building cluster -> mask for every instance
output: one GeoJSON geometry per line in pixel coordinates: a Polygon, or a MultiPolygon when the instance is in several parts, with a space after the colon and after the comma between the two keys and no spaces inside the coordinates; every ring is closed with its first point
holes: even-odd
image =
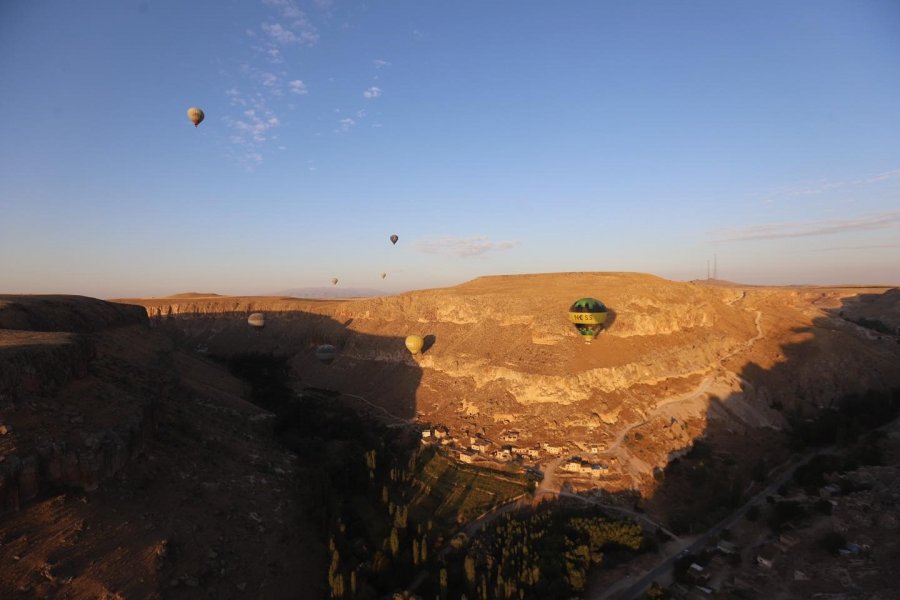
{"type": "MultiPolygon", "coordinates": [[[[680,600],[714,597],[721,597],[722,591],[715,589],[722,585],[726,593],[746,593],[759,591],[759,581],[746,572],[740,572],[723,581],[722,571],[729,562],[742,554],[741,548],[730,541],[720,540],[716,545],[707,547],[701,557],[714,556],[708,560],[698,557],[696,562],[691,564],[681,581],[670,586],[668,590],[671,597],[680,600]]],[[[784,576],[785,562],[790,566],[792,556],[797,553],[797,547],[801,542],[802,532],[788,528],[757,546],[747,549],[744,555],[752,561],[759,573],[770,572],[784,576]]],[[[829,502],[834,508],[839,504],[838,498],[842,496],[842,487],[833,482],[822,486],[815,494],[807,494],[799,490],[787,496],[777,494],[769,497],[769,503],[789,502],[812,509],[816,503],[829,502]]],[[[853,541],[841,542],[842,546],[833,550],[839,556],[850,561],[846,564],[860,564],[872,553],[872,546],[857,538],[853,541]]],[[[793,581],[806,581],[816,576],[793,568],[793,581]]],[[[835,530],[849,532],[849,528],[839,526],[840,519],[835,519],[835,530]]],[[[857,513],[864,514],[871,512],[860,506],[857,513]]]]}
{"type": "Polygon", "coordinates": [[[583,459],[579,456],[574,456],[566,461],[561,468],[567,472],[598,477],[606,473],[609,469],[608,465],[600,463],[588,461],[583,459]]]}
{"type": "MultiPolygon", "coordinates": [[[[544,458],[557,457],[569,451],[568,447],[546,442],[528,445],[522,444],[525,437],[519,430],[504,430],[495,441],[479,434],[474,436],[467,435],[459,436],[451,434],[450,429],[444,425],[428,425],[421,430],[421,443],[425,445],[438,445],[447,447],[461,462],[472,463],[481,461],[530,463],[535,464],[544,458]]],[[[586,472],[592,472],[589,465],[586,472]]]]}
{"type": "Polygon", "coordinates": [[[521,438],[520,432],[516,430],[509,430],[501,433],[498,443],[481,435],[459,437],[451,434],[448,427],[441,425],[424,427],[421,432],[421,440],[423,444],[434,444],[448,447],[462,463],[472,463],[485,460],[505,462],[514,462],[537,461],[545,454],[559,454],[563,449],[547,444],[537,445],[530,447],[521,446],[517,444],[521,438]]]}

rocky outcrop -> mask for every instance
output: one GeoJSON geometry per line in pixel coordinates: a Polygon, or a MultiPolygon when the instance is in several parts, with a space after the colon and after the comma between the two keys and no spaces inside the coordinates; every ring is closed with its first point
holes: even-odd
{"type": "Polygon", "coordinates": [[[169,380],[159,368],[153,345],[147,342],[146,313],[135,307],[75,296],[0,296],[0,511],[14,509],[38,496],[44,490],[59,486],[71,486],[90,491],[119,472],[145,448],[154,430],[158,403],[168,392],[169,380]]]}
{"type": "Polygon", "coordinates": [[[102,481],[116,475],[131,461],[142,453],[153,434],[155,426],[156,404],[147,404],[141,414],[128,422],[114,428],[86,434],[81,444],[49,439],[41,440],[31,452],[25,455],[11,454],[5,455],[0,463],[0,511],[19,508],[23,504],[37,497],[41,490],[55,486],[77,487],[89,491],[95,491],[102,481]]]}
{"type": "Polygon", "coordinates": [[[59,295],[0,295],[0,329],[40,332],[94,332],[116,327],[146,323],[146,312],[130,305],[117,304],[83,296],[59,295]]]}
{"type": "Polygon", "coordinates": [[[796,288],[760,288],[675,282],[636,273],[564,273],[485,277],[451,288],[416,291],[392,296],[342,301],[317,301],[292,298],[204,297],[135,300],[155,323],[198,352],[225,356],[250,352],[270,352],[287,356],[302,385],[338,390],[395,420],[419,419],[447,424],[452,430],[500,437],[504,428],[517,427],[530,433],[530,442],[582,443],[618,458],[634,474],[684,449],[684,439],[668,440],[656,423],[686,422],[694,435],[715,418],[720,430],[785,427],[784,410],[821,407],[847,393],[867,389],[886,389],[900,383],[896,343],[881,348],[827,311],[861,291],[796,288]],[[591,345],[585,345],[568,321],[567,309],[576,298],[596,296],[610,308],[606,328],[591,345]],[[630,462],[622,450],[625,432],[645,423],[643,462],[630,462]],[[403,340],[409,334],[423,335],[430,347],[415,358],[406,351],[403,340]],[[314,348],[323,342],[337,347],[337,360],[325,367],[315,359],[314,348]],[[265,329],[250,328],[246,321],[251,312],[266,313],[265,329]]]}
{"type": "Polygon", "coordinates": [[[30,395],[41,395],[51,393],[69,381],[82,377],[86,374],[89,363],[95,355],[95,349],[89,339],[82,334],[61,333],[6,332],[0,338],[0,402],[14,400],[30,395]]]}

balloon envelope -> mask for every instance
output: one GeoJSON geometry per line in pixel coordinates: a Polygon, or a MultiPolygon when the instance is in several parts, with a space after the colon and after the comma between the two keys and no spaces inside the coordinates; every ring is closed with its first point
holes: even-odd
{"type": "Polygon", "coordinates": [[[265,317],[264,313],[254,313],[249,316],[248,320],[248,324],[256,328],[263,328],[265,325],[265,317]]]}
{"type": "Polygon", "coordinates": [[[587,344],[600,332],[607,317],[607,309],[602,302],[594,298],[586,297],[575,301],[569,309],[568,317],[583,338],[587,344]]]}
{"type": "Polygon", "coordinates": [[[395,234],[394,234],[390,236],[390,239],[393,244],[396,244],[399,239],[399,237],[395,234]]]}
{"type": "Polygon", "coordinates": [[[384,279],[386,278],[386,273],[382,272],[381,274],[381,278],[384,279]]]}
{"type": "Polygon", "coordinates": [[[194,125],[196,127],[204,120],[205,116],[204,112],[200,108],[194,107],[190,107],[187,111],[187,115],[190,120],[194,125]]]}
{"type": "Polygon", "coordinates": [[[405,344],[408,350],[413,354],[418,354],[421,350],[424,344],[424,340],[421,336],[415,335],[411,335],[405,338],[405,344]]]}
{"type": "Polygon", "coordinates": [[[336,356],[336,350],[334,346],[329,344],[325,344],[317,347],[315,353],[316,358],[324,364],[331,364],[336,356]]]}
{"type": "Polygon", "coordinates": [[[332,278],[331,281],[332,284],[335,285],[338,283],[338,278],[332,278]]]}

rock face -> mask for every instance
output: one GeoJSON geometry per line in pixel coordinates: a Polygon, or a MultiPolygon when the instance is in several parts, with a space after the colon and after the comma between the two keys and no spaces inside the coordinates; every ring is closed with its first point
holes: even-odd
{"type": "Polygon", "coordinates": [[[0,510],[14,509],[35,498],[44,487],[64,485],[93,490],[105,479],[113,476],[144,449],[154,429],[157,404],[168,383],[164,374],[128,358],[129,353],[140,352],[141,342],[134,346],[127,339],[146,326],[146,314],[132,307],[80,297],[50,296],[0,296],[0,435],[0,510]],[[123,345],[131,346],[130,352],[121,352],[123,345]]]}
{"type": "Polygon", "coordinates": [[[24,296],[0,295],[0,329],[40,332],[94,332],[122,326],[146,323],[146,315],[129,305],[112,303],[81,296],[55,295],[38,295],[24,296]]]}
{"type": "Polygon", "coordinates": [[[272,352],[288,356],[303,385],[339,390],[386,418],[447,423],[454,435],[481,433],[497,441],[507,428],[521,430],[519,445],[558,444],[571,453],[595,449],[595,460],[614,462],[609,474],[624,488],[649,479],[651,470],[684,450],[716,420],[733,431],[784,427],[784,410],[800,404],[822,405],[847,392],[900,385],[897,345],[893,339],[874,340],[859,334],[860,328],[839,316],[837,310],[862,293],[882,294],[885,290],[726,287],[668,281],[649,275],[626,273],[565,273],[557,274],[483,277],[456,287],[349,301],[317,301],[286,298],[205,297],[122,301],[143,305],[153,323],[177,333],[179,339],[202,352],[224,355],[246,352],[272,352]],[[590,346],[583,343],[565,316],[569,304],[582,296],[598,297],[611,309],[607,328],[590,346]],[[324,343],[335,345],[338,359],[326,367],[314,358],[315,346],[324,343]],[[412,358],[402,342],[411,333],[426,338],[426,352],[412,358]],[[265,311],[267,328],[257,332],[245,325],[248,313],[265,311]],[[627,435],[640,428],[642,441],[637,443],[627,435]]]}
{"type": "Polygon", "coordinates": [[[322,597],[325,567],[319,558],[325,556],[298,496],[298,482],[303,482],[296,459],[272,437],[272,415],[245,400],[246,386],[219,366],[180,350],[166,334],[149,328],[145,309],[77,297],[5,297],[0,302],[0,566],[0,597],[147,598],[246,597],[285,598],[295,597],[298,585],[312,597],[322,597]]]}

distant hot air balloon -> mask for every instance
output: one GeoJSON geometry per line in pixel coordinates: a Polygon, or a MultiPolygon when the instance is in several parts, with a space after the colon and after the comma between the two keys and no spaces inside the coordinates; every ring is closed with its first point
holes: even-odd
{"type": "Polygon", "coordinates": [[[421,351],[424,344],[424,340],[421,336],[415,335],[411,335],[405,338],[405,344],[408,350],[413,354],[417,354],[421,351]]]}
{"type": "Polygon", "coordinates": [[[249,316],[248,320],[248,324],[255,328],[262,329],[265,325],[265,317],[264,313],[254,313],[249,316]]]}
{"type": "Polygon", "coordinates": [[[196,128],[203,121],[205,117],[204,112],[200,108],[194,107],[190,107],[187,111],[187,115],[190,120],[196,128]]]}
{"type": "Polygon", "coordinates": [[[335,285],[338,283],[338,278],[332,278],[331,281],[332,284],[335,285]]]}
{"type": "Polygon", "coordinates": [[[606,320],[607,314],[607,309],[603,303],[594,298],[586,297],[575,301],[569,309],[569,319],[574,325],[586,343],[590,343],[593,339],[600,331],[606,320]]]}
{"type": "Polygon", "coordinates": [[[399,238],[396,234],[392,234],[390,237],[392,244],[396,244],[399,239],[399,238]]]}
{"type": "Polygon", "coordinates": [[[325,364],[331,364],[336,357],[336,350],[334,346],[329,344],[324,344],[316,347],[315,355],[318,360],[325,364]]]}
{"type": "Polygon", "coordinates": [[[381,273],[381,278],[384,279],[385,279],[387,274],[384,272],[381,273]]]}

